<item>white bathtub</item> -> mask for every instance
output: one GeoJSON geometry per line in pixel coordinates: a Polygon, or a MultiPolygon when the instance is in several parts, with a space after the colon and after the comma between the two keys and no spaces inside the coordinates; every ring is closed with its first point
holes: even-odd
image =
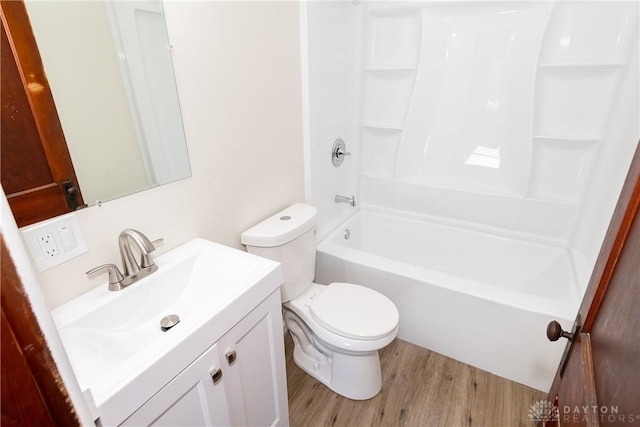
{"type": "Polygon", "coordinates": [[[564,347],[563,343],[550,343],[545,334],[547,323],[555,318],[566,328],[570,328],[581,298],[568,249],[561,246],[517,239],[475,230],[378,212],[360,210],[318,245],[316,282],[326,284],[337,281],[356,283],[377,290],[392,299],[400,311],[400,338],[482,369],[543,391],[548,391],[564,347]],[[344,238],[348,229],[349,239],[344,238]]]}

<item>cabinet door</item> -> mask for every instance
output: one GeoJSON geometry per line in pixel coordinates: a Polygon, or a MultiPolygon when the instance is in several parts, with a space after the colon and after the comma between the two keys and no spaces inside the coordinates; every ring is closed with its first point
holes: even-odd
{"type": "Polygon", "coordinates": [[[225,390],[225,377],[223,379],[217,345],[213,345],[202,355],[128,418],[121,425],[130,426],[152,425],[157,426],[231,426],[225,390]]]}
{"type": "Polygon", "coordinates": [[[284,347],[280,295],[278,290],[241,321],[218,342],[224,368],[227,394],[232,425],[253,426],[288,425],[288,409],[285,368],[284,347]]]}

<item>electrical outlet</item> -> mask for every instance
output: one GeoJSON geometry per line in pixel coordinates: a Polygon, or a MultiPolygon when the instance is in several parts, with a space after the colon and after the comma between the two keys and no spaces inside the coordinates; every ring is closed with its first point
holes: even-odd
{"type": "Polygon", "coordinates": [[[50,244],[54,241],[53,234],[51,233],[47,233],[40,236],[39,241],[41,245],[41,246],[45,247],[50,244]]]}
{"type": "Polygon", "coordinates": [[[87,248],[83,235],[74,212],[56,218],[29,226],[21,229],[26,245],[29,250],[38,270],[42,272],[86,252],[87,248]]]}
{"type": "Polygon", "coordinates": [[[43,250],[45,256],[51,258],[60,255],[60,253],[56,246],[52,246],[43,250]]]}
{"type": "Polygon", "coordinates": [[[45,257],[50,258],[56,257],[61,254],[54,238],[54,234],[49,232],[42,235],[38,238],[38,242],[40,246],[45,257]]]}

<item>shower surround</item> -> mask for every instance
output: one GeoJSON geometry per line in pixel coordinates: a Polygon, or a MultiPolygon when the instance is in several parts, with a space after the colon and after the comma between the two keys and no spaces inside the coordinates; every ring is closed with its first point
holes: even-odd
{"type": "Polygon", "coordinates": [[[562,345],[543,342],[546,323],[554,318],[570,329],[596,258],[640,133],[638,74],[638,3],[621,1],[489,2],[426,1],[422,2],[308,2],[302,7],[303,62],[307,70],[306,95],[307,201],[319,208],[319,232],[318,283],[346,280],[375,288],[391,297],[400,309],[401,320],[399,337],[539,389],[547,390],[562,352],[562,345]],[[351,154],[338,169],[331,164],[330,149],[336,138],[343,138],[351,154]],[[335,194],[356,195],[357,208],[333,202],[335,194]],[[348,228],[351,240],[343,239],[348,228]]]}

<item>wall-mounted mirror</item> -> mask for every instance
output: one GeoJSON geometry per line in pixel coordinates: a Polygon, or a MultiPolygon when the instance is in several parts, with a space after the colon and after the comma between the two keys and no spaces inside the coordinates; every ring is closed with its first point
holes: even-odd
{"type": "Polygon", "coordinates": [[[191,174],[174,77],[170,48],[162,5],[160,0],[134,1],[35,1],[26,1],[27,9],[85,202],[91,205],[187,177],[191,174]]]}

